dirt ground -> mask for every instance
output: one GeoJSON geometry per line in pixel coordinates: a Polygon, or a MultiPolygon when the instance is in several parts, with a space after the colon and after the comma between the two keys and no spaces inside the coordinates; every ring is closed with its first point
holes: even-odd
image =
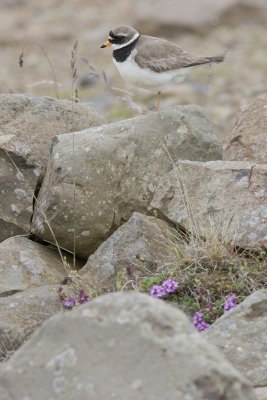
{"type": "MultiPolygon", "coordinates": [[[[0,57],[1,61],[0,86],[0,93],[15,92],[56,96],[53,82],[55,74],[60,98],[72,98],[72,72],[70,66],[70,54],[75,41],[78,41],[77,71],[79,78],[79,96],[81,101],[86,101],[102,111],[108,121],[129,117],[139,112],[145,112],[155,106],[154,94],[127,86],[122,80],[113,64],[110,49],[100,49],[100,45],[106,40],[110,28],[118,24],[131,24],[146,34],[156,34],[174,42],[186,50],[205,55],[214,55],[228,50],[225,63],[210,68],[206,66],[194,70],[185,83],[172,86],[164,95],[162,106],[195,103],[205,108],[219,132],[224,142],[229,138],[241,106],[247,104],[259,94],[267,90],[267,36],[265,20],[259,12],[253,14],[251,9],[235,7],[218,18],[213,18],[207,26],[195,26],[193,21],[182,24],[183,19],[181,14],[176,25],[167,12],[164,22],[155,21],[162,7],[163,13],[166,2],[157,0],[155,9],[151,4],[151,19],[148,4],[143,8],[141,0],[134,2],[118,0],[109,1],[105,0],[92,1],[86,0],[48,0],[41,2],[30,0],[0,0],[0,57]],[[24,68],[19,67],[18,58],[23,48],[24,68]],[[110,90],[104,82],[103,71],[105,71],[109,87],[118,88],[110,90]],[[152,11],[159,10],[154,17],[152,11]]],[[[193,8],[195,0],[190,0],[193,8]]]]}

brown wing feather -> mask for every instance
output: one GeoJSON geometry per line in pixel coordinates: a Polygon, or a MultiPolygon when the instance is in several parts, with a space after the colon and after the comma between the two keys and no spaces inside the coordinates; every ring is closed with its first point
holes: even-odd
{"type": "Polygon", "coordinates": [[[182,68],[204,64],[212,62],[219,62],[223,61],[223,57],[220,56],[216,57],[203,57],[195,56],[184,51],[174,44],[165,40],[153,37],[142,35],[140,38],[136,47],[137,51],[137,55],[135,57],[136,62],[143,68],[148,68],[156,72],[162,72],[182,68]]]}

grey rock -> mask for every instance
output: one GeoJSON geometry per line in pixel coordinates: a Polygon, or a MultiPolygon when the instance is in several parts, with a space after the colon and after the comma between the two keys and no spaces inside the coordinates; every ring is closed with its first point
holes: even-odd
{"type": "Polygon", "coordinates": [[[35,166],[40,168],[42,173],[44,172],[50,151],[52,138],[56,135],[64,133],[72,132],[99,125],[104,122],[98,113],[87,105],[64,100],[59,100],[47,97],[30,96],[23,94],[0,94],[0,106],[1,110],[0,121],[0,137],[5,149],[23,157],[26,164],[35,166]]]}
{"type": "Polygon", "coordinates": [[[174,230],[168,223],[150,216],[145,216],[139,213],[133,213],[130,219],[113,233],[105,242],[101,244],[94,254],[90,256],[85,266],[79,272],[84,279],[88,280],[93,287],[99,292],[120,290],[122,285],[128,287],[127,283],[140,277],[156,271],[159,267],[163,268],[166,264],[168,259],[169,250],[168,246],[171,242],[174,236],[174,230]]]}
{"type": "Polygon", "coordinates": [[[260,388],[256,388],[255,391],[256,396],[257,400],[267,400],[267,387],[258,387],[260,388]]]}
{"type": "Polygon", "coordinates": [[[6,240],[0,244],[0,295],[1,297],[5,296],[34,287],[50,284],[60,283],[66,274],[66,270],[57,251],[34,242],[24,237],[14,237],[6,240]]]}
{"type": "Polygon", "coordinates": [[[0,3],[1,7],[4,7],[11,8],[23,5],[28,1],[26,0],[1,0],[0,3]]]}
{"type": "Polygon", "coordinates": [[[195,234],[205,236],[209,232],[213,231],[219,237],[232,241],[243,247],[266,246],[267,242],[267,164],[257,165],[246,162],[217,161],[204,163],[185,161],[180,161],[173,170],[162,179],[155,192],[154,197],[150,204],[150,208],[157,211],[164,217],[184,227],[195,234]]]}
{"type": "Polygon", "coordinates": [[[242,111],[235,126],[233,134],[229,143],[225,151],[224,158],[227,160],[244,160],[259,163],[267,163],[267,93],[265,93],[256,98],[252,103],[242,109],[242,111]]]}
{"type": "Polygon", "coordinates": [[[36,328],[41,325],[43,321],[62,310],[62,303],[57,292],[59,286],[42,286],[6,297],[0,297],[0,360],[5,360],[23,343],[36,328]]]}
{"type": "Polygon", "coordinates": [[[7,391],[1,386],[0,385],[1,396],[1,400],[11,400],[9,395],[7,391]]]}
{"type": "Polygon", "coordinates": [[[225,360],[223,356],[196,331],[183,313],[159,300],[155,300],[144,294],[130,293],[117,293],[103,296],[72,311],[49,319],[14,356],[1,371],[0,384],[12,400],[19,400],[23,398],[45,400],[50,398],[54,400],[94,399],[143,400],[165,399],[172,400],[202,399],[223,400],[251,400],[256,399],[244,378],[225,360]]]}
{"type": "Polygon", "coordinates": [[[39,97],[16,94],[0,94],[0,184],[1,188],[0,195],[0,220],[1,224],[0,235],[0,242],[11,236],[29,232],[30,228],[30,222],[33,210],[33,201],[38,179],[40,180],[45,170],[50,151],[52,138],[59,134],[78,130],[97,125],[103,122],[102,118],[88,106],[44,97],[39,97]]]}
{"type": "Polygon", "coordinates": [[[137,2],[137,23],[140,28],[154,34],[160,34],[164,30],[176,32],[179,30],[200,31],[206,31],[220,24],[238,24],[247,21],[255,20],[259,23],[263,23],[267,21],[267,8],[265,0],[256,0],[252,2],[249,0],[203,0],[200,2],[197,0],[166,0],[163,2],[160,0],[147,0],[146,2],[140,1],[137,2]]]}
{"type": "Polygon", "coordinates": [[[229,361],[255,386],[267,386],[267,360],[266,356],[267,340],[266,332],[267,320],[267,291],[264,289],[256,291],[252,294],[243,302],[235,308],[225,314],[221,317],[207,330],[203,334],[206,339],[211,343],[216,345],[219,350],[222,351],[229,361]]]}
{"type": "MultiPolygon", "coordinates": [[[[75,136],[75,213],[76,251],[80,256],[87,257],[118,227],[124,222],[128,220],[134,211],[145,213],[161,177],[172,168],[172,160],[181,159],[199,160],[204,161],[222,158],[222,150],[211,124],[200,108],[193,106],[181,106],[161,112],[161,118],[154,112],[127,120],[79,132],[75,136]]],[[[43,185],[38,197],[33,219],[32,227],[36,235],[45,239],[53,240],[42,213],[46,214],[59,243],[67,249],[73,250],[73,226],[74,182],[71,159],[73,143],[73,135],[67,134],[58,136],[53,148],[43,185]]]]}

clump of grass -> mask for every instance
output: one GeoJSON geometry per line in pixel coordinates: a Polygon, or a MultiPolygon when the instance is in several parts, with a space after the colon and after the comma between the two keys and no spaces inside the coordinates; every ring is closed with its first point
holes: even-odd
{"type": "Polygon", "coordinates": [[[0,351],[0,363],[3,362],[8,361],[17,348],[21,345],[22,339],[19,333],[15,333],[15,332],[7,328],[1,332],[0,351]]]}
{"type": "Polygon", "coordinates": [[[263,249],[255,251],[244,250],[237,248],[235,244],[223,239],[215,229],[212,223],[210,228],[198,236],[187,234],[174,230],[171,239],[164,236],[154,239],[167,249],[167,255],[159,263],[156,259],[153,267],[147,268],[141,254],[136,254],[136,262],[119,271],[116,278],[116,290],[133,290],[150,294],[154,297],[158,297],[175,304],[193,317],[196,313],[203,313],[203,322],[210,325],[221,315],[243,300],[255,290],[267,287],[267,252],[263,249]],[[177,283],[177,289],[173,291],[160,290],[170,280],[177,283]]]}
{"type": "Polygon", "coordinates": [[[178,290],[174,293],[163,297],[167,300],[173,302],[184,308],[192,315],[198,313],[195,323],[211,324],[221,315],[243,300],[255,290],[266,287],[267,281],[267,249],[263,248],[255,250],[238,249],[233,240],[229,240],[227,236],[229,225],[225,225],[222,214],[218,219],[207,218],[203,223],[197,218],[185,185],[180,165],[175,163],[166,146],[162,144],[173,166],[179,192],[188,216],[189,232],[174,231],[172,237],[168,239],[163,236],[156,239],[169,250],[164,265],[160,265],[149,274],[136,280],[136,289],[143,292],[149,292],[154,285],[160,285],[167,279],[174,279],[178,284],[178,290]]]}
{"type": "Polygon", "coordinates": [[[165,279],[174,279],[179,285],[177,290],[174,294],[170,294],[165,298],[169,301],[176,303],[183,308],[187,308],[191,313],[198,312],[203,312],[205,321],[212,324],[225,310],[224,308],[225,302],[230,295],[234,294],[239,303],[254,291],[258,289],[266,287],[267,281],[267,252],[263,249],[256,252],[238,249],[235,245],[223,240],[215,234],[217,232],[209,232],[203,237],[190,235],[186,240],[179,232],[175,232],[171,241],[164,242],[169,251],[169,258],[164,266],[160,267],[150,276],[144,277],[138,280],[137,289],[143,292],[148,292],[153,285],[160,285],[165,279]]]}

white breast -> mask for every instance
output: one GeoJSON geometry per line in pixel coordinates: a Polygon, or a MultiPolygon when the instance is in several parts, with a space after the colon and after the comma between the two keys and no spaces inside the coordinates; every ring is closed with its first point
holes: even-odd
{"type": "Polygon", "coordinates": [[[136,54],[136,49],[134,49],[128,58],[123,62],[117,62],[113,57],[113,60],[120,74],[124,80],[136,86],[143,88],[154,89],[158,89],[169,84],[173,80],[178,82],[183,81],[186,75],[190,72],[190,68],[182,68],[170,71],[162,72],[158,73],[151,70],[139,67],[134,58],[136,54]]]}

